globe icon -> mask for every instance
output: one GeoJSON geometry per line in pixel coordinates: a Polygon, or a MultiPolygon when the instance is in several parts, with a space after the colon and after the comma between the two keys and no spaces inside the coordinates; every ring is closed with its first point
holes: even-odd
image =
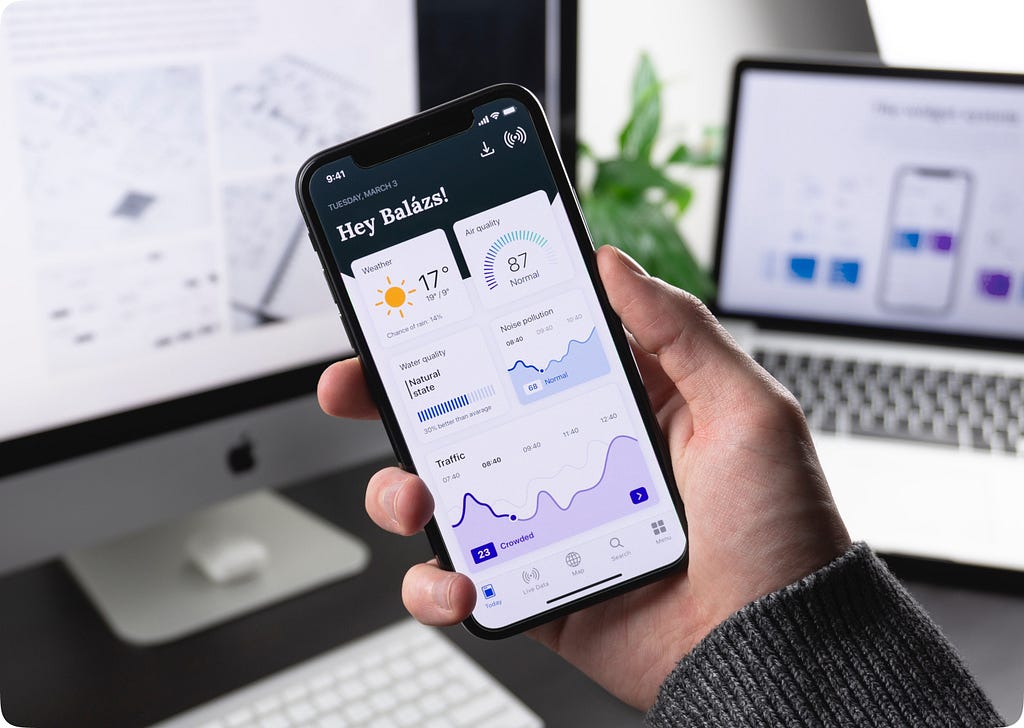
{"type": "Polygon", "coordinates": [[[567,554],[565,558],[565,562],[569,567],[574,568],[580,565],[581,561],[581,557],[578,552],[572,551],[567,554]]]}

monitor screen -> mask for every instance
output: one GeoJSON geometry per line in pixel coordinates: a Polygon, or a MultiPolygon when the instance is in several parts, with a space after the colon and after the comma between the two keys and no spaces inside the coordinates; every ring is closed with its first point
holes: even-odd
{"type": "Polygon", "coordinates": [[[298,166],[314,151],[416,111],[415,5],[409,0],[346,5],[342,19],[331,2],[307,3],[299,14],[288,4],[226,0],[194,6],[169,2],[140,4],[124,1],[84,4],[70,15],[50,3],[18,3],[4,14],[2,84],[12,103],[3,105],[0,196],[4,203],[5,264],[0,270],[0,301],[7,344],[0,362],[0,440],[135,408],[341,355],[348,347],[294,200],[293,181],[298,166]],[[339,42],[337,24],[310,21],[328,16],[344,21],[344,42],[339,42]]]}
{"type": "Polygon", "coordinates": [[[275,2],[268,0],[211,0],[201,3],[112,0],[35,0],[6,7],[0,29],[0,217],[3,221],[0,314],[0,572],[180,516],[241,492],[281,487],[384,456],[389,446],[380,425],[325,418],[315,403],[316,380],[327,362],[352,353],[306,234],[294,193],[295,173],[310,154],[481,86],[502,81],[522,83],[545,100],[565,149],[571,153],[575,94],[575,2],[535,0],[499,5],[463,0],[387,0],[375,3],[275,2]]]}
{"type": "Polygon", "coordinates": [[[756,63],[740,70],[719,253],[719,312],[1008,340],[1024,339],[1024,195],[1018,179],[1024,164],[1024,83],[1018,78],[917,75],[892,69],[760,68],[756,63]]]}
{"type": "Polygon", "coordinates": [[[0,105],[0,200],[4,210],[5,265],[0,270],[0,305],[7,344],[0,360],[0,473],[79,454],[312,391],[319,363],[351,353],[294,199],[294,175],[312,153],[483,85],[503,80],[525,83],[554,104],[561,80],[549,72],[576,50],[548,45],[558,34],[559,14],[543,0],[503,8],[397,0],[339,5],[315,0],[297,6],[264,0],[221,0],[188,7],[170,1],[88,0],[68,14],[53,2],[19,3],[6,10],[0,30],[0,86],[12,103],[0,105]],[[481,58],[469,74],[452,74],[465,61],[456,48],[481,58]],[[490,44],[481,29],[505,27],[503,44],[490,44]],[[44,433],[49,437],[42,448],[31,438],[44,433]]]}

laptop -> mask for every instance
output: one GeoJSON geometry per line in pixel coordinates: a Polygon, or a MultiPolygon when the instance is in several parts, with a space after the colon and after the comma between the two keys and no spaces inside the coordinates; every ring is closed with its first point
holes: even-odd
{"type": "Polygon", "coordinates": [[[711,305],[742,346],[796,395],[807,415],[826,476],[852,536],[888,553],[1024,571],[1024,156],[1024,76],[744,59],[735,71],[714,272],[718,292],[711,305]]]}

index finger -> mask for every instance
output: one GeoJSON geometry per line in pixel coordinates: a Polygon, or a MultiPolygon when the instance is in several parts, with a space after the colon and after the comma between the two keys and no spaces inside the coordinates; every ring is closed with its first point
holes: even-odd
{"type": "Polygon", "coordinates": [[[333,416],[354,419],[379,419],[379,412],[369,390],[359,358],[352,358],[331,364],[322,374],[319,380],[317,391],[319,404],[325,413],[333,416]]]}

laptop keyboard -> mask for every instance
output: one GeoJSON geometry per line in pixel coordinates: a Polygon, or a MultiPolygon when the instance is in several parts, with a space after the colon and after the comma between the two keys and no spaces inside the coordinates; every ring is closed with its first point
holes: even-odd
{"type": "Polygon", "coordinates": [[[796,396],[813,430],[824,432],[912,441],[1013,454],[1024,454],[1022,419],[1024,412],[1024,378],[822,356],[798,355],[759,349],[754,352],[754,359],[796,396]]]}

